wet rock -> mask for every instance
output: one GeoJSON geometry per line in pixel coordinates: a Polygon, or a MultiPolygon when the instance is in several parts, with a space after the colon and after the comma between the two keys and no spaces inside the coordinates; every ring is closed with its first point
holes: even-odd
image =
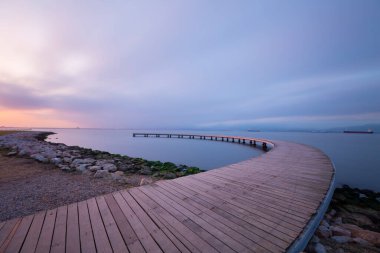
{"type": "Polygon", "coordinates": [[[343,243],[347,243],[351,241],[351,238],[347,236],[332,236],[331,238],[338,243],[345,244],[343,243]]]}
{"type": "Polygon", "coordinates": [[[376,247],[380,247],[380,233],[368,230],[363,229],[355,225],[349,224],[343,224],[342,226],[351,231],[352,237],[357,237],[363,239],[376,246],[376,247]]]}
{"type": "Polygon", "coordinates": [[[106,170],[98,170],[94,175],[95,178],[105,178],[110,177],[110,172],[106,170]]]}
{"type": "Polygon", "coordinates": [[[360,193],[359,196],[360,199],[364,198],[368,198],[366,197],[368,196],[362,193],[360,193]]]}

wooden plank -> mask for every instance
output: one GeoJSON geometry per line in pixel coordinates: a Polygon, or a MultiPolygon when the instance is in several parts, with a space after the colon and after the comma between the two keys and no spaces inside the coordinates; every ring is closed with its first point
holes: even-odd
{"type": "Polygon", "coordinates": [[[161,249],[165,252],[177,252],[178,250],[176,246],[174,244],[156,225],[152,220],[144,211],[133,198],[128,192],[124,191],[123,190],[122,195],[132,210],[137,216],[142,223],[152,236],[154,239],[159,245],[161,249]]]}
{"type": "Polygon", "coordinates": [[[13,235],[12,231],[14,231],[15,232],[21,220],[20,218],[16,218],[5,222],[0,232],[0,252],[4,252],[5,249],[8,244],[8,243],[13,235]]]}
{"type": "Polygon", "coordinates": [[[181,252],[196,252],[194,253],[201,252],[195,247],[194,247],[190,241],[179,233],[165,220],[153,211],[150,208],[147,204],[143,202],[138,203],[149,216],[171,240],[181,252]]]}
{"type": "Polygon", "coordinates": [[[35,215],[32,223],[27,236],[21,250],[21,253],[30,253],[35,252],[37,244],[42,228],[43,223],[45,218],[46,211],[41,211],[43,212],[40,212],[35,215]]]}
{"type": "Polygon", "coordinates": [[[142,245],[138,239],[130,224],[117,203],[112,194],[109,194],[105,196],[104,197],[108,205],[116,223],[123,238],[130,252],[135,252],[139,253],[141,252],[145,252],[145,251],[142,245]]]}
{"type": "Polygon", "coordinates": [[[67,206],[67,223],[66,244],[66,252],[69,253],[80,253],[81,248],[80,245],[80,234],[79,230],[78,211],[78,203],[74,203],[67,206]]]}
{"type": "Polygon", "coordinates": [[[98,208],[95,198],[90,198],[92,199],[87,200],[87,202],[93,233],[97,251],[106,253],[108,252],[112,253],[112,250],[106,231],[101,217],[98,208]]]}
{"type": "Polygon", "coordinates": [[[166,196],[155,190],[156,187],[148,186],[140,188],[145,194],[151,198],[156,200],[162,206],[176,217],[182,217],[189,220],[196,228],[197,232],[219,251],[226,252],[249,252],[248,248],[242,245],[238,242],[222,231],[218,230],[214,225],[212,225],[201,218],[198,215],[191,212],[166,196]]]}
{"type": "Polygon", "coordinates": [[[122,211],[125,216],[131,225],[131,226],[139,239],[145,250],[145,251],[150,252],[162,252],[160,248],[149,233],[133,211],[132,210],[127,203],[120,193],[121,192],[118,192],[114,194],[113,195],[115,199],[122,211]]]}
{"type": "Polygon", "coordinates": [[[62,206],[57,209],[57,213],[53,236],[51,248],[51,252],[54,253],[64,253],[65,251],[66,237],[67,214],[67,206],[65,205],[66,206],[62,206]]]}
{"type": "Polygon", "coordinates": [[[150,206],[150,210],[154,212],[161,217],[175,229],[173,232],[174,234],[179,233],[183,236],[190,239],[189,240],[192,244],[196,248],[201,251],[212,252],[217,252],[215,248],[214,248],[207,242],[202,237],[180,221],[170,213],[147,196],[137,188],[129,189],[129,192],[134,198],[138,203],[144,202],[146,204],[150,206]]]}
{"type": "Polygon", "coordinates": [[[84,253],[89,253],[96,252],[96,250],[93,233],[91,225],[90,217],[89,215],[87,203],[86,201],[82,201],[78,203],[78,214],[79,226],[80,236],[81,252],[84,253]]]}
{"type": "Polygon", "coordinates": [[[5,253],[8,253],[19,252],[25,239],[28,232],[31,224],[33,220],[34,215],[28,215],[30,216],[23,217],[20,224],[17,229],[17,230],[12,238],[11,242],[10,242],[5,251],[5,253]]]}
{"type": "Polygon", "coordinates": [[[171,181],[167,183],[169,183],[177,185],[182,188],[194,195],[196,201],[198,199],[202,200],[202,203],[207,203],[214,212],[222,216],[239,224],[245,228],[261,237],[270,239],[275,244],[281,247],[284,247],[290,242],[291,238],[288,239],[283,237],[283,234],[273,229],[268,227],[256,220],[247,220],[246,214],[240,212],[236,208],[232,207],[226,203],[218,201],[217,199],[204,195],[202,191],[197,191],[197,189],[184,187],[184,186],[177,183],[177,181],[171,181]]]}
{"type": "Polygon", "coordinates": [[[2,228],[4,225],[5,225],[6,221],[4,221],[0,223],[0,232],[2,228]]]}
{"type": "Polygon", "coordinates": [[[102,219],[110,241],[112,248],[113,252],[117,253],[121,253],[128,252],[127,246],[126,245],[123,239],[112,215],[107,205],[103,196],[101,196],[96,198],[96,199],[102,219]]]}
{"type": "Polygon", "coordinates": [[[300,229],[296,227],[289,223],[283,224],[284,223],[281,217],[274,217],[266,214],[266,210],[262,210],[255,208],[253,211],[250,206],[244,204],[234,198],[230,198],[225,195],[218,192],[214,190],[209,190],[204,184],[190,178],[185,180],[180,181],[185,185],[195,188],[203,193],[208,195],[212,198],[214,198],[219,202],[225,202],[224,204],[229,207],[236,210],[242,214],[247,217],[247,221],[252,220],[257,221],[263,224],[263,226],[271,230],[275,229],[277,231],[281,232],[283,237],[293,238],[293,237],[299,235],[300,229]]]}
{"type": "Polygon", "coordinates": [[[160,188],[156,189],[168,196],[171,196],[172,199],[178,203],[179,203],[189,210],[191,210],[202,218],[206,219],[208,222],[212,223],[220,229],[220,230],[228,232],[228,234],[243,244],[247,247],[254,251],[265,251],[266,248],[269,251],[280,251],[286,248],[280,248],[275,246],[264,238],[258,236],[245,229],[238,224],[234,223],[220,215],[212,211],[212,207],[203,204],[202,201],[196,201],[191,194],[185,194],[178,188],[173,187],[165,182],[160,182],[159,184],[160,188]]]}
{"type": "Polygon", "coordinates": [[[51,243],[52,238],[54,229],[55,221],[56,217],[57,209],[53,209],[46,212],[46,213],[44,221],[40,235],[36,248],[36,252],[48,252],[50,251],[51,243]]]}
{"type": "Polygon", "coordinates": [[[238,245],[237,247],[232,244],[231,245],[235,251],[240,251],[238,252],[247,251],[265,251],[265,249],[251,241],[235,230],[237,226],[233,226],[225,220],[223,220],[223,217],[217,215],[209,210],[198,205],[196,203],[192,202],[190,198],[186,198],[186,200],[183,200],[179,197],[177,197],[177,192],[171,192],[170,188],[162,187],[162,189],[160,184],[160,187],[155,187],[155,189],[175,202],[180,204],[184,209],[190,211],[194,215],[195,215],[202,219],[209,224],[211,224],[217,229],[223,233],[222,237],[225,237],[227,235],[240,244],[244,245],[244,248],[238,245]],[[230,226],[224,224],[228,223],[230,226]]]}

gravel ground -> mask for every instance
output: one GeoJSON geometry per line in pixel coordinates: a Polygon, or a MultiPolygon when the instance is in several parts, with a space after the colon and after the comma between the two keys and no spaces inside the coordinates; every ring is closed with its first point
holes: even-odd
{"type": "Polygon", "coordinates": [[[134,175],[130,175],[128,184],[121,184],[111,180],[103,179],[96,179],[87,175],[74,172],[70,173],[63,172],[51,164],[42,164],[31,159],[16,157],[10,157],[6,156],[8,150],[0,150],[0,221],[32,214],[42,210],[52,209],[67,204],[91,198],[92,197],[139,185],[142,179],[146,182],[152,182],[152,179],[146,176],[134,175]]]}

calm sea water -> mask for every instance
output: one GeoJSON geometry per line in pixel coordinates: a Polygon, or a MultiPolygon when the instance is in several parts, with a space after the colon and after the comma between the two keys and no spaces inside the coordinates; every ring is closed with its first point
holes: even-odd
{"type": "MultiPolygon", "coordinates": [[[[49,137],[48,141],[64,143],[68,145],[74,145],[137,157],[141,157],[150,160],[170,161],[175,163],[196,166],[207,170],[238,162],[262,154],[261,150],[242,145],[229,143],[199,140],[155,138],[132,138],[132,132],[153,132],[141,130],[106,130],[84,129],[50,129],[57,134],[49,137]]],[[[380,191],[380,134],[354,134],[332,133],[309,133],[287,132],[232,132],[228,131],[214,132],[176,131],[181,133],[233,135],[290,141],[307,144],[318,148],[325,152],[332,160],[336,167],[338,184],[348,184],[355,187],[366,188],[380,191]]]]}

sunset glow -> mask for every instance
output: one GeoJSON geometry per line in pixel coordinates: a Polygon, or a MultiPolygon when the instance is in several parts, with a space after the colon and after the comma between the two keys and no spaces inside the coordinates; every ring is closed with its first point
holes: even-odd
{"type": "Polygon", "coordinates": [[[156,3],[105,2],[69,1],[54,3],[43,1],[0,1],[0,125],[14,126],[68,127],[79,126],[113,128],[222,128],[227,126],[237,128],[287,125],[291,127],[330,127],[355,124],[379,123],[380,103],[378,97],[380,90],[380,21],[378,1],[348,1],[343,4],[326,1],[316,3],[294,2],[290,3],[226,2],[216,5],[199,1],[156,3]],[[317,126],[310,119],[319,119],[317,126]]]}

